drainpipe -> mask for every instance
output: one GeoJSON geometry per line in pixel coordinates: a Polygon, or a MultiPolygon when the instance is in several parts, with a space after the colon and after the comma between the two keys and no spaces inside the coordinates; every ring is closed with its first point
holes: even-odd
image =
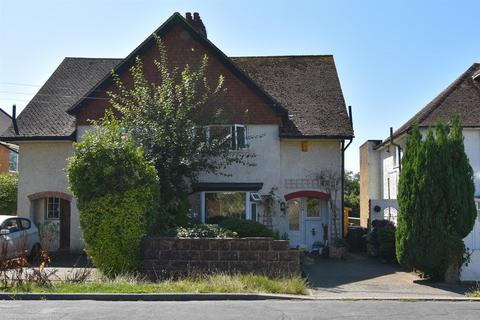
{"type": "Polygon", "coordinates": [[[16,119],[16,106],[15,103],[12,107],[12,122],[15,133],[17,136],[19,133],[19,132],[16,119]]]}
{"type": "MultiPolygon", "coordinates": [[[[345,139],[342,140],[341,147],[341,183],[342,181],[341,190],[341,218],[342,216],[341,223],[341,238],[343,238],[344,231],[345,227],[344,218],[344,192],[345,166],[345,152],[352,142],[354,138],[350,138],[348,143],[345,146],[345,139]]],[[[353,125],[352,110],[351,106],[348,106],[348,109],[350,124],[353,129],[353,125]]]]}
{"type": "MultiPolygon", "coordinates": [[[[399,152],[399,154],[397,156],[399,157],[398,161],[399,165],[398,167],[399,169],[399,173],[401,173],[402,168],[400,156],[402,149],[400,145],[394,142],[393,135],[393,127],[390,127],[390,144],[398,148],[399,152]]],[[[394,152],[398,151],[395,148],[394,152]]]]}

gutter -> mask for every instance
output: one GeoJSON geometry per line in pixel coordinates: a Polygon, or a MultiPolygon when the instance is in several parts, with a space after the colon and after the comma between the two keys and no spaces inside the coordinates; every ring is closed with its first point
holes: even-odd
{"type": "MultiPolygon", "coordinates": [[[[394,142],[393,135],[393,127],[390,127],[390,144],[398,148],[401,154],[402,148],[399,144],[398,144],[394,142]]],[[[398,169],[399,167],[399,173],[401,173],[402,169],[401,158],[400,160],[400,155],[399,153],[398,165],[399,163],[398,169]]],[[[396,150],[393,151],[396,152],[396,150]]]]}
{"type": "MultiPolygon", "coordinates": [[[[341,190],[341,238],[343,238],[345,226],[344,224],[344,220],[345,220],[343,216],[344,214],[344,196],[345,186],[344,188],[345,182],[344,184],[345,176],[345,152],[352,142],[354,137],[350,137],[349,141],[346,146],[345,144],[345,140],[342,140],[341,155],[341,182],[342,180],[341,190]]],[[[352,110],[351,106],[348,106],[348,112],[349,116],[350,124],[353,130],[353,123],[352,110]]]]}

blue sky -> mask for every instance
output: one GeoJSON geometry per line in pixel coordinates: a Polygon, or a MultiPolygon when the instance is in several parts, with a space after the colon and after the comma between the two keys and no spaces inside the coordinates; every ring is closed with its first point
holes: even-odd
{"type": "Polygon", "coordinates": [[[21,110],[65,56],[96,57],[124,57],[174,12],[199,11],[206,26],[209,38],[229,56],[255,55],[328,54],[334,55],[346,103],[352,105],[356,138],[346,153],[346,168],[352,170],[359,169],[358,147],[366,140],[386,138],[390,126],[398,127],[434,97],[473,63],[480,62],[479,20],[480,4],[479,0],[393,1],[345,0],[319,1],[283,1],[279,0],[257,1],[186,0],[126,1],[121,0],[43,1],[0,0],[0,107],[9,111],[13,102],[21,110]]]}

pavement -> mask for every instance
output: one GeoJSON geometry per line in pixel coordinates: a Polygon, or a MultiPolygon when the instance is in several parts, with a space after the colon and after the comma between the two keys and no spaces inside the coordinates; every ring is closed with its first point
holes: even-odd
{"type": "Polygon", "coordinates": [[[149,320],[154,319],[182,320],[199,319],[217,320],[246,319],[250,320],[297,319],[301,320],[312,319],[366,319],[370,320],[383,319],[395,320],[400,319],[421,319],[430,320],[473,319],[478,320],[480,312],[480,303],[474,302],[418,302],[384,301],[200,301],[178,302],[115,302],[93,301],[3,301],[0,305],[0,314],[2,319],[24,319],[47,320],[71,319],[75,320],[92,319],[114,319],[118,320],[135,319],[149,320]]]}
{"type": "Polygon", "coordinates": [[[387,299],[454,299],[465,298],[465,293],[471,290],[471,286],[451,285],[440,283],[436,283],[422,279],[416,274],[403,271],[400,267],[373,259],[358,255],[350,255],[346,260],[325,259],[317,259],[314,264],[304,266],[304,270],[313,289],[312,293],[316,298],[327,299],[357,299],[361,298],[372,299],[376,298],[387,299]]]}

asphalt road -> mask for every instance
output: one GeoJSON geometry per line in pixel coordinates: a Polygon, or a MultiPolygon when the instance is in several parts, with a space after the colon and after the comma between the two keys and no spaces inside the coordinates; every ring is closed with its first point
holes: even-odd
{"type": "Polygon", "coordinates": [[[167,319],[171,320],[178,319],[184,320],[195,319],[223,320],[234,319],[262,320],[279,319],[384,319],[436,319],[473,319],[478,320],[480,316],[480,302],[437,302],[385,301],[271,301],[217,301],[195,302],[106,302],[84,301],[1,301],[0,306],[0,318],[12,320],[21,319],[49,320],[66,319],[114,319],[118,320],[129,319],[167,319]]]}

